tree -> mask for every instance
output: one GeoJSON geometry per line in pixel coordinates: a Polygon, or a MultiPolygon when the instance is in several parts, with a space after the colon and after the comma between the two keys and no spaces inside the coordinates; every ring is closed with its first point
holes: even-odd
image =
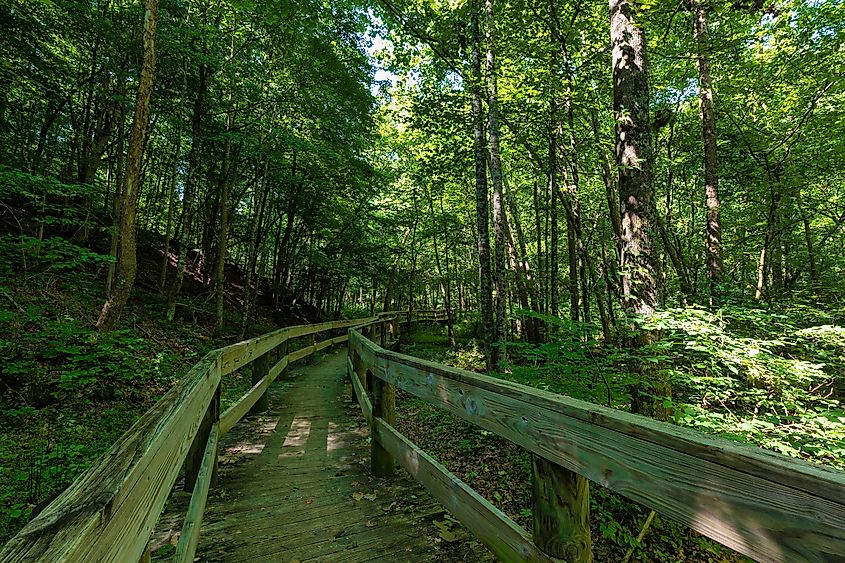
{"type": "Polygon", "coordinates": [[[143,60],[140,74],[132,129],[126,162],[125,184],[121,197],[118,228],[119,238],[119,251],[116,268],[115,283],[110,296],[104,305],[97,323],[97,328],[101,331],[110,331],[115,327],[132,290],[137,272],[136,239],[136,214],[141,185],[141,167],[150,116],[150,104],[154,82],[156,58],[155,52],[156,29],[158,14],[158,0],[144,0],[143,48],[143,60]]]}
{"type": "MultiPolygon", "coordinates": [[[[652,199],[651,142],[648,76],[645,33],[636,18],[638,6],[634,0],[610,0],[611,43],[614,92],[614,111],[616,119],[616,159],[621,206],[622,232],[621,264],[623,305],[628,314],[645,317],[655,313],[657,276],[653,244],[654,206],[652,199]]],[[[632,388],[632,410],[665,419],[669,413],[663,405],[663,398],[669,393],[668,382],[657,380],[656,370],[651,364],[643,363],[638,367],[650,389],[644,393],[639,388],[632,388]],[[657,397],[650,400],[643,397],[657,397]]],[[[645,345],[654,341],[654,335],[639,326],[635,345],[645,345]]]]}
{"type": "Polygon", "coordinates": [[[706,220],[706,247],[710,306],[715,307],[719,301],[719,288],[723,267],[721,235],[720,203],[718,188],[716,129],[713,105],[713,90],[707,41],[707,30],[708,26],[707,13],[708,6],[704,0],[696,0],[694,4],[694,35],[697,52],[697,64],[699,76],[699,88],[704,164],[706,220]]]}
{"type": "Polygon", "coordinates": [[[487,181],[487,144],[485,143],[483,106],[481,90],[482,86],[480,33],[478,0],[471,0],[472,60],[472,100],[475,168],[475,190],[478,256],[479,260],[479,280],[480,304],[484,334],[482,338],[486,367],[489,372],[497,368],[497,357],[492,348],[492,344],[498,333],[494,312],[492,293],[492,278],[488,210],[489,193],[487,181]]]}

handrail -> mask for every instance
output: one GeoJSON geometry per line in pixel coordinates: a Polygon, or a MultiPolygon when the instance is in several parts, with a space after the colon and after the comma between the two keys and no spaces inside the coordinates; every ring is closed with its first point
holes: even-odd
{"type": "Polygon", "coordinates": [[[506,381],[429,362],[387,350],[350,329],[348,368],[356,389],[367,389],[367,373],[372,376],[373,401],[357,395],[372,427],[374,456],[393,456],[502,560],[547,560],[548,556],[563,557],[574,563],[588,560],[589,538],[587,478],[678,521],[747,556],[763,561],[839,561],[845,551],[845,472],[810,463],[658,421],[506,381]],[[534,502],[533,538],[471,490],[392,427],[393,406],[380,403],[392,400],[394,386],[429,402],[527,449],[533,454],[534,502]]]}
{"type": "Polygon", "coordinates": [[[348,340],[346,334],[316,343],[313,336],[320,332],[381,323],[383,328],[390,320],[368,317],[357,319],[288,327],[209,352],[120,438],[96,464],[77,478],[71,485],[5,545],[0,554],[0,563],[28,561],[112,561],[119,563],[138,561],[147,550],[149,538],[184,463],[186,472],[186,485],[193,493],[177,551],[177,561],[192,561],[208,489],[216,473],[217,441],[260,400],[273,380],[293,362],[327,347],[348,340]],[[221,378],[250,363],[261,377],[240,400],[219,416],[219,387],[221,378]],[[312,335],[311,344],[297,351],[287,351],[289,340],[312,335]],[[283,354],[271,369],[262,371],[273,351],[282,348],[283,354]]]}

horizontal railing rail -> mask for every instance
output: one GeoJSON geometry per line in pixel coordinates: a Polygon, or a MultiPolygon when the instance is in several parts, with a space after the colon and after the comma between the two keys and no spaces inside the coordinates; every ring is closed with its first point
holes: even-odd
{"type": "Polygon", "coordinates": [[[395,459],[503,561],[544,561],[561,557],[572,563],[589,560],[589,480],[617,492],[683,524],[747,556],[766,562],[842,561],[845,550],[845,472],[810,463],[658,421],[506,381],[390,352],[351,328],[347,366],[357,399],[372,429],[372,465],[376,475],[390,474],[395,459]],[[394,429],[395,408],[392,401],[397,387],[521,446],[533,454],[533,537],[394,429]]]}
{"type": "Polygon", "coordinates": [[[395,318],[364,318],[288,327],[210,352],[199,362],[123,435],[95,465],[84,473],[4,546],[0,554],[0,562],[42,561],[52,563],[63,561],[109,561],[123,563],[140,560],[147,551],[150,536],[184,464],[186,490],[193,491],[175,555],[176,562],[193,561],[209,487],[216,479],[218,441],[248,412],[265,401],[268,386],[294,362],[348,339],[348,333],[316,342],[318,333],[365,326],[372,336],[396,331],[395,318]],[[221,415],[219,411],[220,384],[223,377],[250,363],[254,386],[221,415]],[[287,350],[290,340],[310,336],[309,344],[297,350],[287,350]]]}

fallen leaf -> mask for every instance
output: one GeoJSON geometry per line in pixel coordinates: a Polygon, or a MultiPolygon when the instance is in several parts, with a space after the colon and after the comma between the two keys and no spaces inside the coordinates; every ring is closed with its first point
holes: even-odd
{"type": "Polygon", "coordinates": [[[458,534],[451,530],[452,523],[445,520],[442,522],[434,520],[433,523],[438,529],[438,534],[440,538],[447,542],[453,542],[458,540],[458,534]]]}
{"type": "Polygon", "coordinates": [[[375,524],[372,520],[368,520],[365,524],[366,527],[370,528],[375,526],[375,524]]]}
{"type": "Polygon", "coordinates": [[[352,498],[356,501],[360,501],[364,496],[364,494],[359,492],[356,492],[352,494],[352,498]]]}
{"type": "Polygon", "coordinates": [[[377,497],[376,493],[370,493],[372,494],[367,494],[363,495],[363,498],[367,500],[374,501],[376,498],[377,497]]]}
{"type": "Polygon", "coordinates": [[[304,501],[306,505],[310,505],[313,504],[314,500],[313,496],[308,498],[304,500],[306,501],[304,501]]]}

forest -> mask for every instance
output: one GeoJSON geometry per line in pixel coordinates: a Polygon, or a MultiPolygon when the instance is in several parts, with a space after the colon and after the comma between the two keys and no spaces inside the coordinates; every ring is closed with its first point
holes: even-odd
{"type": "MultiPolygon", "coordinates": [[[[361,0],[0,0],[0,539],[4,542],[91,464],[208,350],[284,326],[366,316],[382,311],[446,310],[443,326],[415,330],[405,349],[412,355],[664,421],[838,469],[845,469],[845,135],[845,4],[840,0],[361,0]]],[[[519,523],[529,517],[530,466],[503,441],[410,401],[414,439],[519,523]]],[[[741,561],[743,557],[647,510],[617,494],[595,491],[591,503],[596,561],[741,561]]],[[[231,392],[233,397],[251,386],[248,375],[231,392]]]]}

